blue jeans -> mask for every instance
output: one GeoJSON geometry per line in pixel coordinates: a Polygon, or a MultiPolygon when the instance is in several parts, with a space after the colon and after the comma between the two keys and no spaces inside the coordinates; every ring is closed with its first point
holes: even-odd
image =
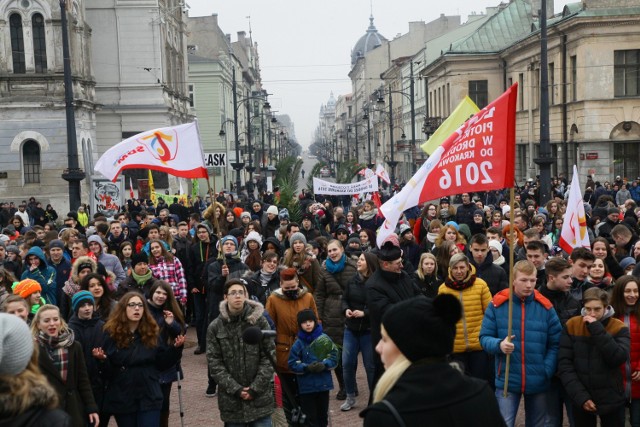
{"type": "Polygon", "coordinates": [[[224,426],[227,427],[272,427],[271,415],[266,417],[262,418],[246,423],[225,423],[224,426]]]}
{"type": "Polygon", "coordinates": [[[525,427],[544,427],[547,411],[547,400],[546,393],[529,394],[513,393],[509,392],[505,398],[503,395],[503,390],[501,389],[495,392],[496,399],[498,403],[500,411],[507,427],[514,427],[515,421],[521,398],[524,397],[525,411],[525,427]]]}
{"type": "Polygon", "coordinates": [[[630,405],[629,411],[630,415],[630,421],[631,427],[640,427],[640,399],[632,399],[630,405]]]}
{"type": "Polygon", "coordinates": [[[119,427],[135,427],[158,426],[160,423],[160,410],[151,410],[149,411],[139,411],[134,413],[124,414],[115,415],[116,422],[119,427]]]}
{"type": "Polygon", "coordinates": [[[371,391],[373,387],[374,370],[375,371],[372,352],[371,333],[369,332],[359,334],[353,332],[347,328],[345,328],[343,340],[342,359],[343,370],[346,393],[349,395],[355,394],[356,384],[356,371],[359,352],[362,352],[363,362],[367,378],[369,389],[371,391]]]}

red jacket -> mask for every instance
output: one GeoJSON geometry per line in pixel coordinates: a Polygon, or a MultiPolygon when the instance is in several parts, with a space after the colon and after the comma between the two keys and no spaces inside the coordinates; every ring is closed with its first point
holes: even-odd
{"type": "MultiPolygon", "coordinates": [[[[634,314],[628,315],[622,314],[617,316],[618,319],[622,321],[628,326],[631,338],[631,344],[630,357],[626,363],[621,365],[620,369],[621,369],[624,382],[625,390],[627,389],[627,383],[630,379],[627,375],[627,363],[630,369],[629,374],[630,375],[636,371],[640,371],[640,326],[636,317],[634,314]]],[[[631,381],[631,398],[636,399],[640,398],[640,381],[631,381]]]]}

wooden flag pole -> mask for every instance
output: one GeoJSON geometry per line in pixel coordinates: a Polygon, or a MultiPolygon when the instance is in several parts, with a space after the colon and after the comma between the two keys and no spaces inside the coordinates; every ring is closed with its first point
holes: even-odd
{"type": "MultiPolygon", "coordinates": [[[[512,317],[513,313],[513,290],[514,272],[513,270],[514,266],[515,246],[513,237],[515,233],[514,226],[514,213],[515,195],[514,186],[510,190],[510,232],[508,236],[509,250],[510,257],[509,262],[509,291],[508,314],[508,327],[507,338],[510,343],[511,339],[513,326],[513,321],[512,317]]],[[[505,380],[504,384],[503,395],[506,398],[508,394],[508,386],[511,354],[507,354],[506,357],[505,380]]]]}
{"type": "MultiPolygon", "coordinates": [[[[216,238],[217,236],[219,240],[220,239],[219,232],[219,223],[215,210],[215,205],[216,201],[213,194],[209,179],[206,179],[207,183],[209,196],[211,201],[211,206],[213,206],[213,210],[214,226],[216,229],[216,238]]],[[[225,266],[226,264],[226,259],[223,255],[222,259],[225,266]]],[[[214,186],[215,188],[215,174],[213,174],[214,186]]],[[[222,251],[222,247],[220,247],[220,251],[222,251]]]]}

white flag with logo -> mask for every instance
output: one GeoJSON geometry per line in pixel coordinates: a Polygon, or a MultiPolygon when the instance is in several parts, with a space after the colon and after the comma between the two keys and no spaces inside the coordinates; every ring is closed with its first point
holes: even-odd
{"type": "Polygon", "coordinates": [[[375,173],[377,176],[388,184],[390,184],[390,180],[389,176],[387,172],[384,168],[382,164],[378,164],[375,173]]]}
{"type": "Polygon", "coordinates": [[[565,251],[570,254],[574,248],[581,247],[590,248],[590,244],[586,221],[586,217],[583,198],[580,189],[577,167],[574,164],[570,191],[562,229],[558,245],[565,251]]]}

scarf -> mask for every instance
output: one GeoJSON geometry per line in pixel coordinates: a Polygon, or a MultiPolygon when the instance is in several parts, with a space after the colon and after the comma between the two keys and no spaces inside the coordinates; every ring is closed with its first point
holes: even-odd
{"type": "Polygon", "coordinates": [[[431,243],[435,243],[436,238],[437,238],[439,233],[434,233],[430,232],[428,233],[427,234],[427,240],[431,243]]]}
{"type": "Polygon", "coordinates": [[[450,288],[459,291],[461,291],[470,287],[475,283],[476,277],[475,271],[471,270],[471,265],[470,269],[466,277],[462,281],[457,281],[453,279],[450,272],[449,273],[445,281],[445,285],[450,288]]]}
{"type": "Polygon", "coordinates": [[[299,330],[297,335],[299,339],[308,345],[318,338],[323,332],[322,325],[317,322],[315,328],[310,332],[306,332],[302,330],[299,330]]]}
{"type": "Polygon", "coordinates": [[[332,274],[340,273],[344,270],[346,263],[346,255],[344,252],[338,262],[334,262],[329,258],[327,258],[325,263],[327,271],[332,274]]]}
{"type": "Polygon", "coordinates": [[[370,211],[366,212],[366,211],[361,214],[359,218],[362,220],[366,220],[365,221],[373,219],[377,214],[377,209],[373,209],[370,211]]]}
{"type": "Polygon", "coordinates": [[[138,285],[141,286],[145,283],[152,278],[152,271],[150,270],[145,274],[144,275],[140,275],[136,274],[134,270],[131,271],[132,276],[138,285]]]}
{"type": "Polygon", "coordinates": [[[74,334],[72,330],[68,329],[67,331],[61,332],[58,336],[54,337],[48,335],[42,331],[38,332],[36,339],[40,345],[45,349],[49,357],[58,371],[63,382],[66,383],[68,370],[69,356],[68,350],[74,342],[74,334]]]}
{"type": "Polygon", "coordinates": [[[260,272],[259,277],[261,284],[261,286],[266,287],[272,279],[273,273],[268,273],[261,269],[260,272]]]}

